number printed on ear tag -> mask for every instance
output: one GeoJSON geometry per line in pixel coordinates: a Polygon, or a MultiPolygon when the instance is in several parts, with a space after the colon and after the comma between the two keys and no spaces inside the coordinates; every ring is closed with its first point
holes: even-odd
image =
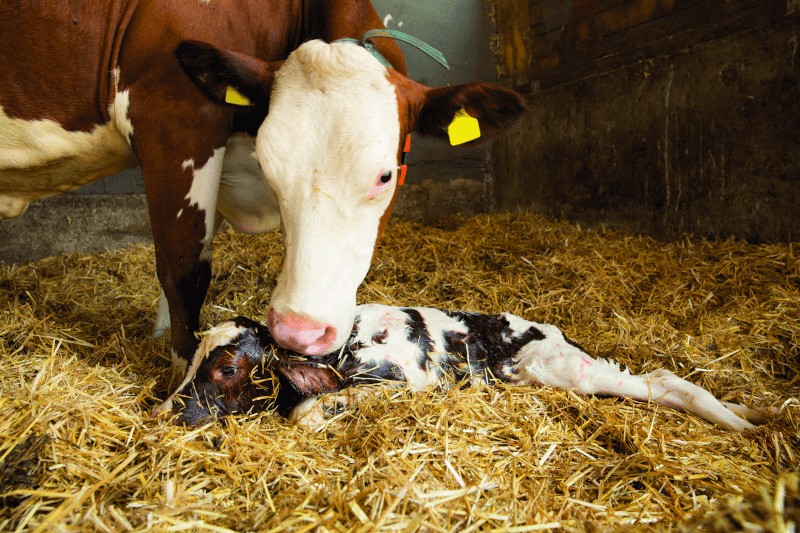
{"type": "Polygon", "coordinates": [[[481,135],[479,121],[475,118],[470,116],[463,108],[456,113],[452,122],[448,127],[448,133],[451,145],[456,146],[480,138],[481,135]]]}
{"type": "Polygon", "coordinates": [[[237,90],[232,86],[228,86],[226,90],[225,102],[233,105],[246,106],[252,106],[254,105],[247,97],[243,95],[237,90]]]}

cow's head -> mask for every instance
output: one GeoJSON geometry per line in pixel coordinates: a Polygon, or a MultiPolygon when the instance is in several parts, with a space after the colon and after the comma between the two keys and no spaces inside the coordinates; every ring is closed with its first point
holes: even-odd
{"type": "Polygon", "coordinates": [[[286,348],[309,355],[323,355],[344,344],[354,321],[357,289],[368,271],[378,235],[385,223],[397,192],[398,164],[406,134],[413,132],[446,139],[448,127],[461,110],[478,120],[482,137],[467,144],[490,141],[515,123],[524,111],[524,101],[517,93],[489,83],[473,83],[449,87],[429,88],[413,81],[393,69],[387,69],[367,50],[353,43],[310,41],[299,47],[282,63],[269,63],[195,42],[183,42],[175,52],[185,71],[204,94],[223,105],[253,104],[255,109],[270,109],[257,133],[256,154],[266,180],[279,202],[286,256],[270,303],[269,328],[276,341],[286,348]]]}

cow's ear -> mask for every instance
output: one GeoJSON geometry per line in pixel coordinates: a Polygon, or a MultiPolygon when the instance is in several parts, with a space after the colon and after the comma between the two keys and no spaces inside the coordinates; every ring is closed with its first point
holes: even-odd
{"type": "Polygon", "coordinates": [[[451,139],[451,144],[478,144],[493,140],[513,126],[526,110],[524,98],[514,91],[490,83],[469,83],[461,85],[428,89],[425,94],[423,103],[415,123],[415,130],[420,134],[451,139]]]}
{"type": "Polygon", "coordinates": [[[175,54],[184,71],[203,94],[213,101],[224,105],[241,106],[266,106],[268,101],[274,75],[283,63],[282,61],[268,63],[247,55],[217,48],[212,45],[198,41],[183,41],[175,48],[175,54]]]}

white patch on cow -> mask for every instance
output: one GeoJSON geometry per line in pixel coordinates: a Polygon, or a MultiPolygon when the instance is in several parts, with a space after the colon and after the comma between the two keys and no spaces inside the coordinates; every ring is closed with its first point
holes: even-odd
{"type": "MultiPolygon", "coordinates": [[[[235,322],[230,321],[218,325],[210,329],[204,333],[201,341],[196,351],[191,365],[186,371],[182,382],[166,400],[152,412],[152,416],[157,416],[172,409],[175,397],[194,379],[203,360],[217,347],[223,345],[232,343],[235,338],[243,333],[245,329],[235,324],[235,322]]],[[[173,350],[172,355],[174,366],[180,368],[181,364],[186,369],[186,361],[180,358],[173,350]]]]}
{"type": "Polygon", "coordinates": [[[125,137],[126,141],[130,144],[132,140],[134,132],[132,123],[129,116],[130,96],[130,92],[128,89],[120,91],[119,82],[121,73],[118,66],[114,71],[115,97],[110,109],[110,115],[119,132],[125,137]]]}
{"type": "Polygon", "coordinates": [[[205,235],[203,241],[204,247],[200,258],[209,262],[211,251],[211,243],[214,238],[216,209],[220,180],[225,152],[225,147],[221,147],[214,150],[212,155],[201,168],[195,168],[195,161],[191,159],[184,161],[180,167],[184,170],[192,169],[193,174],[191,187],[185,199],[189,201],[189,205],[203,211],[205,218],[205,235]]]}
{"type": "MultiPolygon", "coordinates": [[[[254,139],[246,134],[236,134],[230,137],[222,157],[222,166],[221,177],[216,198],[216,210],[235,228],[244,233],[262,233],[276,229],[281,224],[277,203],[258,166],[254,151],[254,139]]],[[[197,205],[205,210],[206,231],[204,257],[208,256],[209,245],[218,226],[214,210],[207,207],[213,203],[214,174],[217,163],[210,160],[205,166],[194,173],[192,187],[186,198],[190,201],[190,205],[197,205]]],[[[167,300],[162,290],[158,311],[152,335],[157,338],[163,336],[170,325],[170,318],[167,300]]],[[[183,170],[194,169],[194,160],[186,160],[181,165],[183,170]]],[[[176,219],[180,219],[185,209],[180,209],[176,215],[176,219]]],[[[213,159],[219,156],[216,150],[213,159]]]]}
{"type": "Polygon", "coordinates": [[[165,294],[162,287],[160,291],[160,295],[157,314],[154,325],[152,334],[153,338],[162,338],[170,327],[171,321],[169,313],[169,305],[165,294]]]}
{"type": "Polygon", "coordinates": [[[22,198],[18,198],[1,194],[0,195],[0,219],[7,218],[13,218],[21,215],[27,208],[29,204],[29,200],[22,198]]]}
{"type": "Polygon", "coordinates": [[[171,351],[171,358],[173,369],[177,370],[179,374],[184,375],[187,369],[187,364],[188,364],[187,360],[179,356],[173,348],[171,351]]]}
{"type": "Polygon", "coordinates": [[[240,232],[248,234],[258,234],[277,229],[280,224],[280,215],[275,197],[264,178],[255,155],[255,138],[239,132],[229,138],[226,148],[217,204],[217,209],[228,223],[240,232]]]}
{"type": "Polygon", "coordinates": [[[373,367],[377,368],[388,362],[398,367],[406,378],[407,386],[414,390],[424,390],[430,383],[428,374],[419,364],[421,354],[420,347],[415,343],[408,341],[407,313],[402,312],[400,308],[378,305],[365,305],[357,307],[358,323],[358,333],[355,339],[362,347],[358,352],[358,357],[362,362],[362,367],[369,369],[373,367]]]}
{"type": "Polygon", "coordinates": [[[280,208],[286,255],[272,298],[272,309],[281,314],[292,313],[335,327],[337,334],[332,350],[346,341],[354,316],[356,290],[368,271],[380,220],[392,198],[397,179],[381,193],[369,199],[369,192],[383,171],[396,169],[400,127],[395,88],[387,79],[387,70],[367,51],[356,44],[309,41],[294,51],[277,73],[270,102],[270,111],[258,133],[256,152],[268,184],[274,192],[280,208]]]}
{"type": "Polygon", "coordinates": [[[109,105],[110,119],[108,123],[96,126],[90,131],[69,131],[51,119],[27,120],[10,117],[0,106],[0,219],[19,216],[31,201],[73,190],[98,179],[136,165],[136,160],[128,140],[133,131],[127,112],[129,101],[129,91],[116,93],[114,101],[109,105]]]}

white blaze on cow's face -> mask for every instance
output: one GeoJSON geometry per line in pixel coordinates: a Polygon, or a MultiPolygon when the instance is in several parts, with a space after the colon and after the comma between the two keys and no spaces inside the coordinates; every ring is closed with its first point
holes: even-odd
{"type": "Polygon", "coordinates": [[[266,179],[276,196],[280,209],[286,252],[284,263],[271,299],[270,332],[283,347],[310,355],[323,355],[343,344],[351,331],[355,310],[357,288],[367,273],[378,233],[379,221],[391,202],[397,179],[397,152],[400,135],[400,123],[394,86],[387,79],[386,69],[366,50],[354,44],[311,41],[298,48],[286,61],[276,76],[270,101],[270,110],[257,136],[256,151],[266,179]]]}

